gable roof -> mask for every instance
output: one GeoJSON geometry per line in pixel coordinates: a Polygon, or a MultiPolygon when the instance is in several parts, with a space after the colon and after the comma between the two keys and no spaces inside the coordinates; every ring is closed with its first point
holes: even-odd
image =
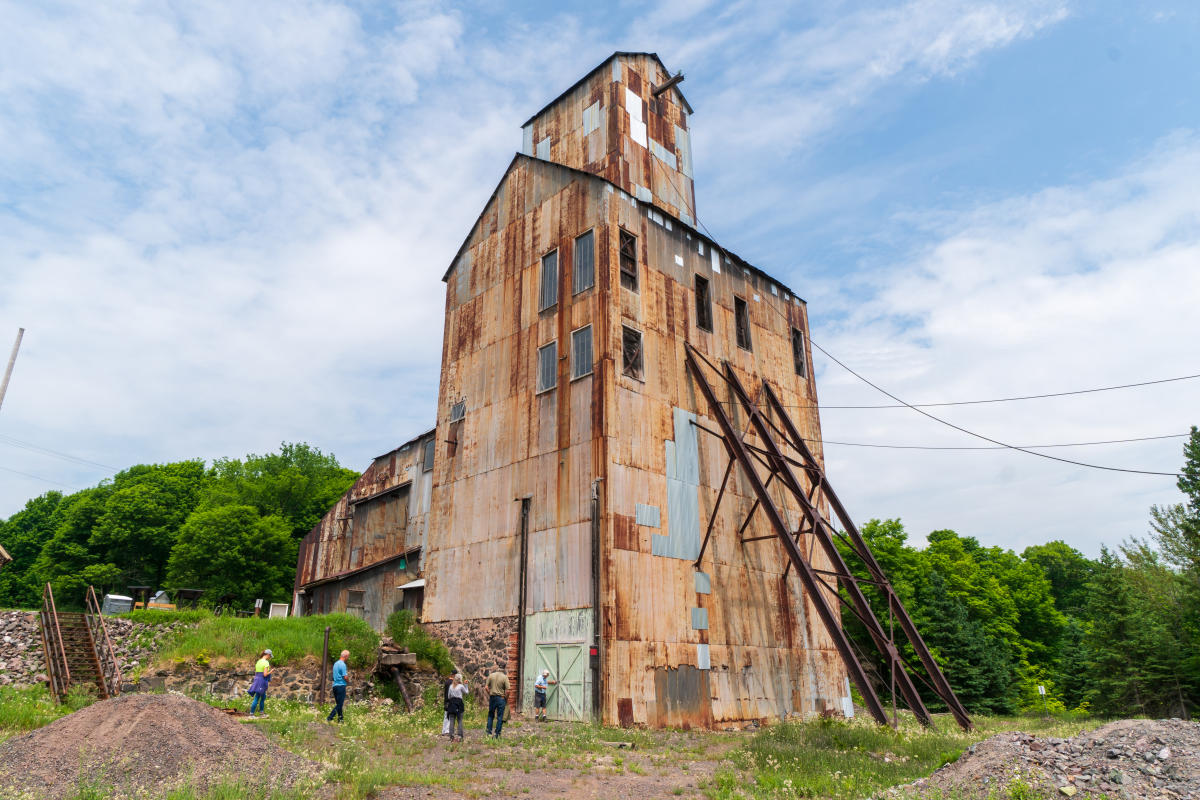
{"type": "MultiPolygon", "coordinates": [[[[634,56],[645,56],[654,59],[668,76],[672,75],[657,53],[626,51],[616,51],[545,105],[521,125],[522,129],[565,96],[571,92],[609,64],[614,58],[634,56]]],[[[690,114],[695,113],[676,83],[672,89],[678,96],[686,111],[690,114]]]]}
{"type": "MultiPolygon", "coordinates": [[[[467,249],[476,230],[495,200],[501,189],[517,165],[524,162],[561,169],[581,178],[601,183],[623,194],[627,194],[621,187],[601,176],[559,163],[530,156],[518,152],[514,156],[461,244],[442,277],[443,282],[448,282],[450,275],[463,253],[467,249]]],[[[650,202],[638,200],[639,204],[653,209],[693,235],[706,242],[712,248],[727,256],[738,266],[749,270],[778,285],[789,292],[803,303],[807,303],[799,294],[776,278],[716,242],[713,238],[684,222],[668,211],[650,202]]]]}

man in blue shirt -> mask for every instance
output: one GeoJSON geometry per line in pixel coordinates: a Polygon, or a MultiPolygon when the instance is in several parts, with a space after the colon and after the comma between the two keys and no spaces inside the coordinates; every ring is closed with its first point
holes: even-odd
{"type": "Polygon", "coordinates": [[[347,662],[350,654],[348,650],[342,650],[339,660],[334,663],[332,674],[332,688],[336,704],[327,717],[327,721],[333,722],[335,713],[340,724],[343,720],[343,707],[346,696],[348,680],[348,671],[347,662]]]}

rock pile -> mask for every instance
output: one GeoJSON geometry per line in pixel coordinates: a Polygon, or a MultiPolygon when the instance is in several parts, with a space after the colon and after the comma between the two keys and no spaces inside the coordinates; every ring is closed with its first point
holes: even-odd
{"type": "MultiPolygon", "coordinates": [[[[0,686],[29,686],[45,680],[41,637],[36,612],[6,611],[0,613],[0,686]]],[[[163,625],[149,625],[119,618],[106,617],[105,622],[115,651],[126,679],[153,654],[168,634],[187,624],[182,622],[163,625]]]]}
{"type": "Polygon", "coordinates": [[[318,772],[318,766],[271,743],[260,731],[202,703],[177,694],[135,694],[99,702],[60,719],[43,728],[0,744],[0,796],[59,798],[91,789],[89,796],[142,796],[137,789],[153,789],[156,797],[167,788],[190,782],[199,794],[218,782],[241,782],[243,788],[262,787],[259,792],[248,792],[246,796],[267,796],[267,788],[284,788],[318,772]]]}
{"type": "Polygon", "coordinates": [[[1121,720],[1069,739],[1041,738],[1022,733],[1002,734],[974,745],[957,761],[938,770],[931,777],[892,791],[898,795],[915,797],[954,795],[983,797],[1020,779],[1047,796],[1069,797],[1106,795],[1111,798],[1200,798],[1200,724],[1177,719],[1167,720],[1121,720]]]}

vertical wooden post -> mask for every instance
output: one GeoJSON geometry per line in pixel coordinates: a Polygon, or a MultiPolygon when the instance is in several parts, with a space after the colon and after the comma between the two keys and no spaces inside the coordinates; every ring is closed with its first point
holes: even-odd
{"type": "Polygon", "coordinates": [[[324,637],[322,655],[322,660],[319,695],[319,704],[324,704],[326,701],[329,648],[329,642],[330,626],[326,626],[324,630],[324,637]]]}

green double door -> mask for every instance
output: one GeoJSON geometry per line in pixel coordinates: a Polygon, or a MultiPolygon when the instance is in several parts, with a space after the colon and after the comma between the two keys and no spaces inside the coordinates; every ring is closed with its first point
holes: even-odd
{"type": "Polygon", "coordinates": [[[536,675],[540,675],[543,670],[550,670],[549,680],[557,682],[550,684],[547,694],[547,713],[550,718],[577,721],[588,719],[590,715],[585,690],[585,679],[587,668],[587,644],[582,641],[567,642],[536,642],[536,675]]]}

